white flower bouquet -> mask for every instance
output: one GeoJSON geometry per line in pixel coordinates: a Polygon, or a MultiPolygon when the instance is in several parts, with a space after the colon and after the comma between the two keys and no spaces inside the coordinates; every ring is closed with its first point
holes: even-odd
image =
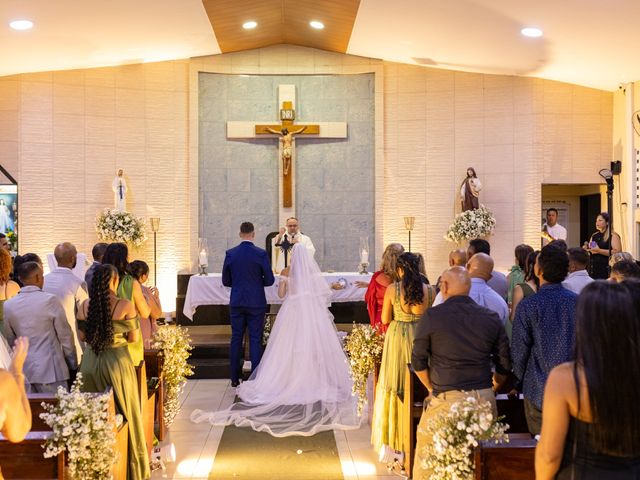
{"type": "Polygon", "coordinates": [[[480,442],[487,442],[491,441],[497,443],[508,440],[506,432],[510,425],[499,422],[500,418],[494,418],[490,403],[470,396],[463,400],[452,404],[450,410],[430,419],[426,427],[427,435],[433,436],[433,442],[427,445],[420,456],[423,460],[421,467],[432,470],[431,480],[473,480],[474,465],[472,458],[473,449],[478,446],[480,442]]]}
{"type": "Polygon", "coordinates": [[[472,239],[485,237],[491,234],[496,224],[496,221],[491,211],[481,204],[480,208],[465,211],[457,215],[452,223],[446,232],[445,239],[451,242],[457,243],[461,243],[472,239]]]}
{"type": "Polygon", "coordinates": [[[179,396],[185,385],[187,377],[193,375],[193,368],[187,363],[192,348],[187,329],[176,325],[165,325],[158,328],[154,334],[152,341],[152,348],[162,350],[164,358],[163,375],[166,392],[164,403],[164,421],[167,426],[171,425],[180,410],[179,396]]]}
{"type": "Polygon", "coordinates": [[[134,216],[131,213],[107,208],[101,213],[97,215],[95,227],[99,237],[102,241],[109,242],[122,242],[137,248],[141,246],[147,239],[145,222],[142,218],[134,216]]]}
{"type": "Polygon", "coordinates": [[[114,421],[109,418],[108,406],[109,398],[107,394],[81,393],[82,376],[79,372],[77,378],[69,393],[60,386],[56,395],[59,402],[55,405],[42,403],[45,412],[39,415],[52,430],[53,434],[46,440],[44,458],[55,457],[62,452],[67,452],[69,478],[81,480],[88,479],[110,479],[112,468],[119,456],[115,448],[116,440],[114,421]]]}
{"type": "Polygon", "coordinates": [[[361,414],[364,406],[367,402],[366,393],[367,380],[370,374],[381,361],[384,343],[384,336],[378,332],[370,325],[354,324],[352,331],[348,334],[345,340],[344,348],[348,356],[351,376],[353,380],[353,393],[358,396],[358,414],[361,414]]]}

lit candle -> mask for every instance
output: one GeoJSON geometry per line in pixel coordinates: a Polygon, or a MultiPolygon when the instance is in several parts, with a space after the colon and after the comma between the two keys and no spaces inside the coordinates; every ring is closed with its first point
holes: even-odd
{"type": "Polygon", "coordinates": [[[208,265],[208,257],[206,252],[204,249],[200,251],[199,256],[199,264],[204,266],[208,265]]]}
{"type": "Polygon", "coordinates": [[[361,263],[368,263],[368,251],[364,249],[363,249],[361,253],[361,263]]]}

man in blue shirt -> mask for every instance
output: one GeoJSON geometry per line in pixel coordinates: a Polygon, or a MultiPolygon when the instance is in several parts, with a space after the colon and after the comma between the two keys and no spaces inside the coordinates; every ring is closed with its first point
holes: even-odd
{"type": "Polygon", "coordinates": [[[575,315],[577,295],[563,287],[561,282],[566,278],[569,266],[568,256],[564,251],[552,245],[547,245],[541,250],[533,270],[541,283],[537,294],[527,297],[521,301],[516,310],[513,327],[513,334],[511,347],[514,373],[522,382],[524,398],[525,414],[530,432],[535,435],[540,434],[542,418],[541,414],[544,389],[547,378],[552,368],[572,359],[575,336],[575,315]]]}

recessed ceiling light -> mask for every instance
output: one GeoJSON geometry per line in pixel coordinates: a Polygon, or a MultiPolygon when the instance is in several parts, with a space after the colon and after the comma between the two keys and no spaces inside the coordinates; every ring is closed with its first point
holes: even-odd
{"type": "Polygon", "coordinates": [[[29,20],[17,20],[10,22],[9,26],[13,29],[18,30],[27,30],[32,28],[33,26],[33,22],[29,20]]]}
{"type": "Polygon", "coordinates": [[[536,37],[541,37],[543,34],[542,30],[536,27],[525,27],[521,29],[521,34],[527,37],[538,38],[536,37]]]}
{"type": "Polygon", "coordinates": [[[309,24],[312,28],[320,30],[320,29],[324,29],[324,25],[322,22],[315,20],[314,20],[309,23],[309,24]]]}
{"type": "Polygon", "coordinates": [[[257,22],[255,21],[247,21],[242,25],[244,29],[251,30],[249,29],[253,29],[257,27],[257,22]]]}

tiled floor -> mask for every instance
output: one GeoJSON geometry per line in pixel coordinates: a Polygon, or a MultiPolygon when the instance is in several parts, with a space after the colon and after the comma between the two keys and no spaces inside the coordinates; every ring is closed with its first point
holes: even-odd
{"type": "MultiPolygon", "coordinates": [[[[235,389],[231,388],[228,380],[189,380],[187,384],[183,396],[182,410],[170,429],[169,435],[161,445],[174,444],[176,452],[176,462],[166,464],[166,470],[158,470],[153,473],[152,479],[207,479],[215,460],[215,456],[224,427],[214,427],[207,423],[195,424],[189,420],[190,413],[195,409],[211,410],[229,407],[234,398],[235,389]]],[[[403,478],[389,473],[384,465],[377,462],[377,456],[369,442],[371,428],[366,424],[357,431],[334,431],[345,480],[397,480],[403,478]]]]}

